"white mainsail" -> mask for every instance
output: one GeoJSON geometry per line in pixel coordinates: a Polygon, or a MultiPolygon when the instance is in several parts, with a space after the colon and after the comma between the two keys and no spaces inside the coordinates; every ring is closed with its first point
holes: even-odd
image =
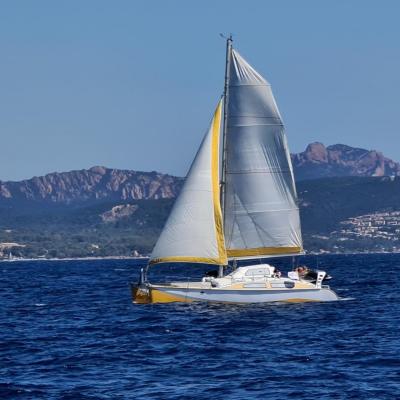
{"type": "Polygon", "coordinates": [[[227,259],[224,242],[220,202],[219,179],[219,147],[221,120],[221,100],[216,110],[209,129],[205,136],[189,171],[182,189],[175,203],[167,221],[150,257],[150,263],[174,262],[203,263],[223,265],[227,264],[227,259]]]}
{"type": "Polygon", "coordinates": [[[283,254],[296,254],[302,252],[302,243],[299,213],[295,186],[290,157],[283,124],[269,83],[234,50],[231,51],[228,97],[225,158],[226,157],[223,213],[225,241],[228,258],[243,258],[255,256],[267,256],[283,254]]]}

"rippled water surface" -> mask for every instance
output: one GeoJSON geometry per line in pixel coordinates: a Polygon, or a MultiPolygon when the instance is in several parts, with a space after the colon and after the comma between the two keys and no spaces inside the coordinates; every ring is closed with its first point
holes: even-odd
{"type": "MultiPolygon", "coordinates": [[[[345,301],[331,303],[236,305],[185,304],[131,305],[128,282],[137,279],[140,263],[130,260],[13,262],[0,264],[0,399],[211,399],[400,399],[400,255],[339,256],[307,257],[307,263],[326,269],[335,277],[330,284],[345,301]]],[[[182,272],[176,267],[154,270],[157,276],[187,279],[187,270],[182,272]]],[[[291,267],[280,262],[281,269],[291,267]]]]}

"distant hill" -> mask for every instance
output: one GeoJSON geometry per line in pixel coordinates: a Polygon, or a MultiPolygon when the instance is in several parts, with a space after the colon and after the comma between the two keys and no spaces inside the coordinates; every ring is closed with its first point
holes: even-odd
{"type": "Polygon", "coordinates": [[[297,184],[297,188],[301,213],[302,225],[304,232],[312,234],[327,234],[339,228],[340,222],[352,217],[380,211],[395,211],[400,210],[400,177],[392,179],[385,177],[336,177],[332,178],[323,178],[315,180],[302,181],[297,184]]]}
{"type": "MultiPolygon", "coordinates": [[[[28,257],[66,257],[131,255],[135,250],[145,255],[150,252],[158,236],[185,179],[155,172],[142,172],[94,167],[87,170],[55,173],[18,182],[0,182],[0,257],[7,257],[11,248],[14,255],[28,257]]],[[[400,251],[400,203],[400,164],[384,157],[381,153],[342,145],[325,146],[320,143],[312,143],[304,152],[292,155],[293,164],[296,178],[305,247],[310,251],[354,251],[375,250],[400,251]]]]}
{"type": "MultiPolygon", "coordinates": [[[[7,181],[0,181],[0,205],[9,205],[13,206],[24,205],[28,207],[53,204],[69,204],[73,205],[97,203],[107,201],[121,201],[151,199],[166,199],[176,197],[183,183],[183,178],[173,176],[156,172],[143,172],[128,170],[113,169],[97,166],[86,170],[77,170],[66,172],[57,172],[17,182],[7,181]]],[[[326,147],[320,143],[313,143],[308,145],[305,151],[297,154],[292,154],[292,159],[296,181],[329,177],[358,176],[370,177],[375,176],[400,176],[400,164],[385,157],[380,152],[367,150],[339,144],[326,147]]]]}
{"type": "Polygon", "coordinates": [[[39,203],[68,204],[102,202],[106,201],[175,198],[180,189],[184,179],[156,172],[142,172],[127,170],[112,169],[98,166],[89,169],[58,173],[51,173],[41,177],[36,177],[18,182],[0,182],[0,204],[6,204],[17,205],[29,203],[39,203]]]}
{"type": "Polygon", "coordinates": [[[153,245],[160,232],[175,199],[150,199],[148,200],[136,200],[112,202],[84,203],[80,206],[60,204],[49,207],[0,207],[0,258],[8,256],[10,249],[14,255],[26,257],[56,257],[60,258],[73,257],[104,256],[125,256],[132,255],[135,250],[145,254],[151,251],[153,245]],[[17,243],[25,247],[18,247],[2,248],[1,243],[17,243]]]}
{"type": "MultiPolygon", "coordinates": [[[[0,207],[0,243],[12,243],[25,246],[12,248],[12,254],[27,257],[64,257],[132,255],[134,250],[147,255],[151,250],[173,205],[174,199],[154,199],[106,201],[97,203],[67,204],[59,204],[52,207],[0,207]]],[[[305,247],[309,251],[332,251],[336,252],[357,251],[400,251],[400,233],[400,212],[387,223],[394,224],[391,237],[386,231],[379,235],[359,232],[360,227],[354,226],[350,232],[343,234],[344,224],[351,225],[348,219],[367,215],[361,224],[373,225],[365,229],[375,229],[374,224],[382,224],[382,216],[373,216],[377,213],[389,214],[400,210],[400,178],[376,177],[333,177],[298,182],[298,190],[303,234],[305,247]]],[[[7,256],[9,250],[0,247],[0,256],[7,256]]]]}
{"type": "Polygon", "coordinates": [[[374,176],[378,177],[383,176],[400,176],[400,164],[383,156],[381,152],[359,148],[356,148],[341,144],[333,145],[326,147],[321,143],[317,142],[308,145],[305,151],[297,154],[292,154],[292,160],[296,181],[329,177],[356,176],[370,177],[374,176]]]}

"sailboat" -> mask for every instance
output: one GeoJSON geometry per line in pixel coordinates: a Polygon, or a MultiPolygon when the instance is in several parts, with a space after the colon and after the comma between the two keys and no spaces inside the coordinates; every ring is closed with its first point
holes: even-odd
{"type": "Polygon", "coordinates": [[[232,47],[232,37],[227,38],[224,93],[216,108],[213,117],[188,173],[184,184],[149,259],[148,266],[141,271],[139,282],[131,285],[133,301],[137,303],[157,303],[202,301],[236,303],[331,301],[338,300],[338,296],[322,282],[327,274],[323,271],[316,271],[316,279],[312,282],[304,279],[293,270],[285,277],[273,266],[266,262],[269,258],[300,255],[304,253],[294,177],[283,123],[269,83],[232,47]],[[199,281],[189,282],[150,283],[148,279],[148,269],[164,263],[178,263],[184,269],[200,263],[218,266],[214,274],[208,274],[199,281]],[[244,260],[252,265],[238,266],[244,260]]]}

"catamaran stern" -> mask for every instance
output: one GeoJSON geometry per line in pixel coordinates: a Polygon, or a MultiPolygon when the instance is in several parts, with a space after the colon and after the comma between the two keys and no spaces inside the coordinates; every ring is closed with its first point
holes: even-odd
{"type": "Polygon", "coordinates": [[[181,302],[191,302],[195,300],[189,298],[183,293],[177,293],[179,294],[172,293],[167,290],[164,290],[154,287],[150,284],[146,287],[131,283],[131,288],[132,302],[136,304],[164,303],[181,302]]]}

